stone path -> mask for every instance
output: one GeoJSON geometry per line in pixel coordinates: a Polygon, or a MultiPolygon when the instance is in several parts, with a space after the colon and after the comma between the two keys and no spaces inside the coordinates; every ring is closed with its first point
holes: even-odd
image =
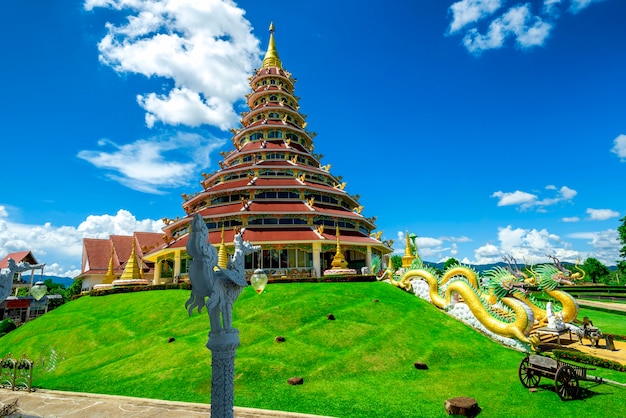
{"type": "MultiPolygon", "coordinates": [[[[0,389],[0,402],[3,406],[13,403],[17,398],[17,411],[6,417],[15,418],[58,418],[62,417],[81,418],[133,418],[138,417],[181,418],[210,418],[210,404],[205,404],[168,401],[129,397],[45,390],[41,389],[30,393],[23,391],[13,391],[6,389],[0,389]]],[[[234,407],[234,418],[320,418],[320,416],[286,412],[234,407]]]]}

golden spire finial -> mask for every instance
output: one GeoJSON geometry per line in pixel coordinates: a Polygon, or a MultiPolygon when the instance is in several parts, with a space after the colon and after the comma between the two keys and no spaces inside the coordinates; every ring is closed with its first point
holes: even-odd
{"type": "Polygon", "coordinates": [[[102,282],[104,284],[110,284],[115,280],[114,265],[114,246],[112,242],[111,247],[110,258],[107,272],[102,282]]]}
{"type": "Polygon", "coordinates": [[[410,237],[408,231],[409,230],[406,230],[405,237],[405,250],[404,255],[402,258],[402,268],[406,268],[410,267],[415,257],[412,252],[410,242],[410,237]]]}
{"type": "Polygon", "coordinates": [[[340,244],[340,234],[338,226],[338,223],[336,223],[336,238],[337,242],[336,247],[336,253],[331,263],[331,270],[339,270],[346,269],[348,264],[342,252],[340,244]]]}
{"type": "Polygon", "coordinates": [[[228,256],[224,242],[224,224],[222,224],[221,241],[221,243],[218,250],[218,266],[223,269],[227,269],[228,267],[228,256]]]}
{"type": "Polygon", "coordinates": [[[268,46],[262,65],[263,68],[275,67],[282,68],[282,64],[279,57],[278,52],[277,54],[274,38],[274,26],[272,21],[269,28],[270,36],[268,46]]]}
{"type": "Polygon", "coordinates": [[[139,260],[137,258],[135,250],[136,244],[136,238],[137,237],[133,236],[132,246],[130,255],[120,279],[124,280],[127,279],[137,279],[141,278],[140,268],[139,264],[139,260]]]}

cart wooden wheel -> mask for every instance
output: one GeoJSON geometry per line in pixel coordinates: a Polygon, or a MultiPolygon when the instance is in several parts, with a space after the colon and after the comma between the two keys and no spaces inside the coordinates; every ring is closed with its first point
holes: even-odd
{"type": "Polygon", "coordinates": [[[556,391],[562,400],[570,400],[578,398],[580,389],[578,377],[574,369],[569,365],[563,365],[557,369],[556,374],[554,379],[556,391]]]}
{"type": "Polygon", "coordinates": [[[521,382],[526,388],[537,387],[539,383],[541,376],[534,371],[530,366],[529,358],[525,357],[521,362],[518,370],[518,374],[521,382]]]}

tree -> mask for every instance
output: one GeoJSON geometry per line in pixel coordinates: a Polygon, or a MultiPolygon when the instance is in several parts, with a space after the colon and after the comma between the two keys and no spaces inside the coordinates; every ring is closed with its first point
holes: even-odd
{"type": "Polygon", "coordinates": [[[446,260],[443,266],[443,271],[445,271],[454,266],[460,265],[460,262],[454,258],[451,257],[446,260]]]}
{"type": "Polygon", "coordinates": [[[402,267],[402,257],[396,254],[393,254],[390,260],[392,266],[394,270],[399,268],[402,267]]]}
{"type": "Polygon", "coordinates": [[[595,258],[589,257],[584,262],[579,268],[583,270],[592,283],[608,283],[610,280],[610,272],[608,268],[595,258]]]}
{"type": "Polygon", "coordinates": [[[82,290],[82,279],[75,279],[71,286],[65,290],[65,297],[66,301],[70,301],[73,296],[80,295],[82,290]]]}
{"type": "Polygon", "coordinates": [[[623,259],[619,261],[617,265],[619,274],[621,278],[626,278],[626,215],[619,221],[623,223],[618,227],[618,232],[619,236],[618,239],[622,245],[622,248],[620,249],[619,256],[623,259]]]}

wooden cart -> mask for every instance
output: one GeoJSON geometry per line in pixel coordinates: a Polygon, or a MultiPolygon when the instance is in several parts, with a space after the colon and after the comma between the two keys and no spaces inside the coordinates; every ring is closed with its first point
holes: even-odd
{"type": "Polygon", "coordinates": [[[601,378],[587,376],[587,370],[595,370],[568,364],[548,357],[537,355],[530,355],[521,360],[518,372],[521,383],[528,388],[532,388],[537,387],[542,376],[554,380],[555,390],[562,400],[566,400],[577,399],[580,395],[580,391],[579,380],[591,380],[602,383],[601,378]]]}

